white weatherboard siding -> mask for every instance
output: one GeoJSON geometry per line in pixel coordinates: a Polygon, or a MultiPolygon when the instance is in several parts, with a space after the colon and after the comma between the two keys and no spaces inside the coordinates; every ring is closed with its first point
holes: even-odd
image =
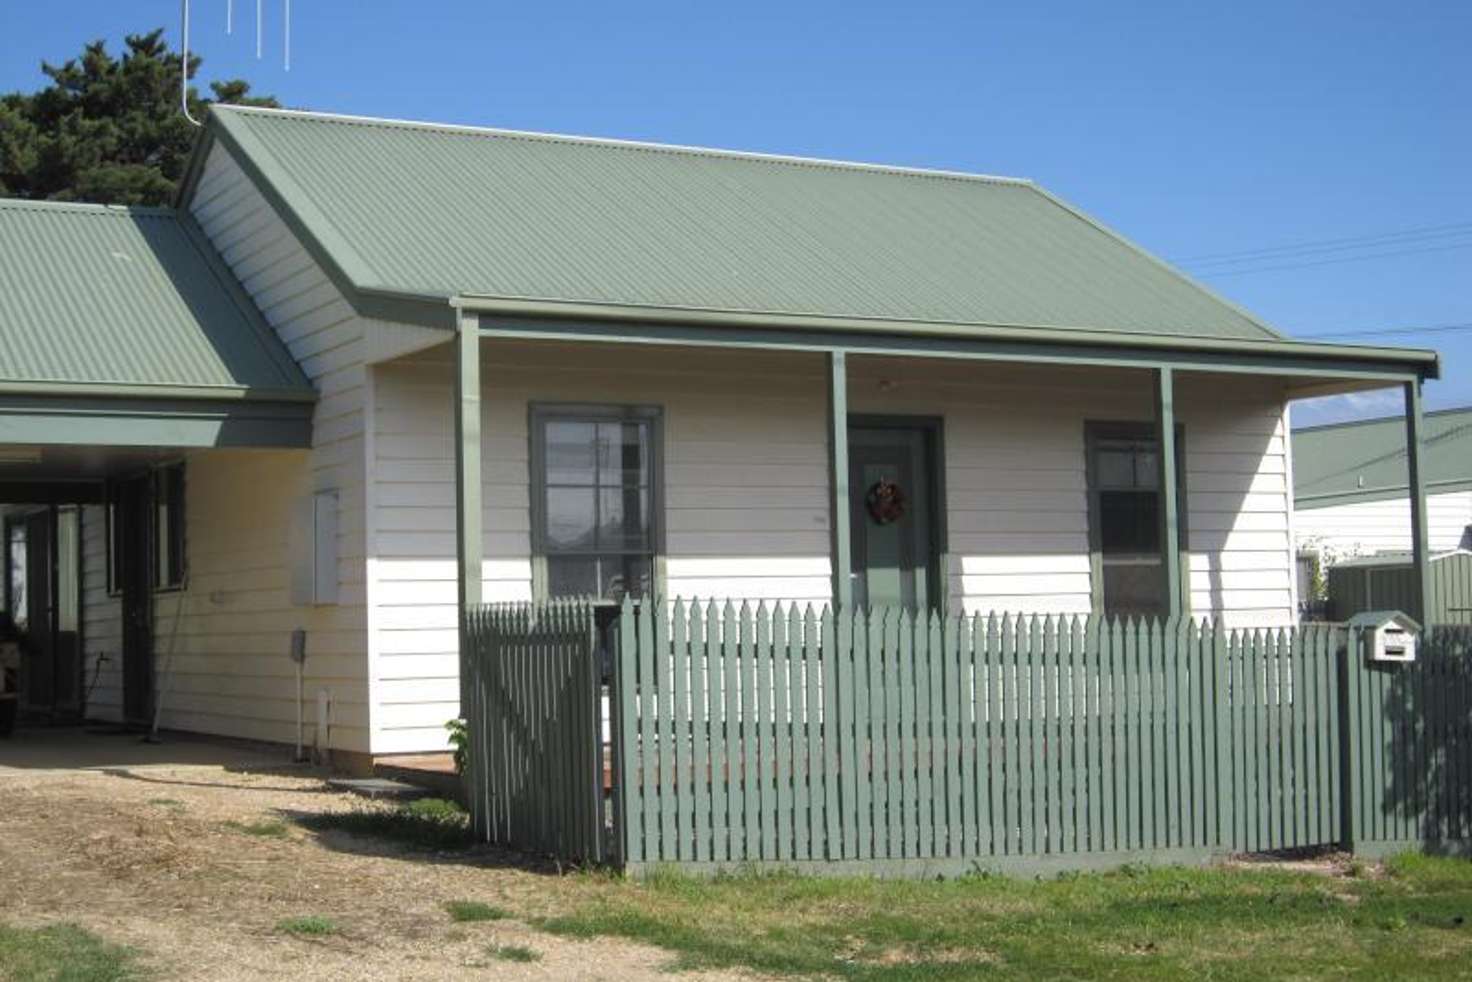
{"type": "Polygon", "coordinates": [[[307,740],[310,745],[315,731],[317,691],[327,689],[333,697],[328,736],[332,747],[348,749],[366,748],[368,720],[361,605],[306,607],[291,604],[290,538],[304,533],[293,525],[293,505],[310,490],[311,477],[308,452],[259,451],[255,452],[203,452],[187,456],[185,466],[188,581],[186,590],[157,592],[154,597],[156,690],[163,703],[163,727],[282,742],[295,741],[297,698],[295,667],[288,656],[291,632],[300,627],[308,632],[305,684],[307,740]]]}
{"type": "MultiPolygon", "coordinates": [[[[943,415],[952,603],[970,612],[1089,613],[1092,602],[1089,550],[1084,421],[1150,421],[1153,413],[1153,376],[1143,371],[889,359],[852,359],[849,398],[852,412],[943,415]]],[[[1175,377],[1175,409],[1185,432],[1185,473],[1191,561],[1191,612],[1198,616],[1220,616],[1232,626],[1287,625],[1294,618],[1283,391],[1273,382],[1185,374],[1175,377]]]]}
{"type": "MultiPolygon", "coordinates": [[[[1343,503],[1322,507],[1299,507],[1295,513],[1295,530],[1299,547],[1325,549],[1333,554],[1347,556],[1385,552],[1406,552],[1411,549],[1409,496],[1391,499],[1343,503]]],[[[1434,553],[1465,547],[1468,527],[1472,524],[1472,491],[1458,491],[1427,496],[1427,519],[1429,546],[1434,553]]]]}
{"type": "MultiPolygon", "coordinates": [[[[825,367],[819,355],[488,342],[483,345],[484,587],[487,601],[527,599],[531,591],[528,404],[537,401],[658,405],[664,410],[667,586],[671,596],[826,602],[829,596],[825,367]]],[[[944,416],[952,602],[969,611],[1089,612],[1091,605],[1084,450],[1085,420],[1149,420],[1153,405],[1150,375],[1140,372],[853,358],[849,401],[853,412],[944,416]]],[[[442,746],[442,724],[457,708],[452,433],[448,348],[378,366],[373,373],[373,512],[370,518],[376,753],[442,746]]],[[[1177,381],[1177,412],[1186,430],[1193,611],[1242,626],[1291,624],[1294,612],[1282,391],[1272,383],[1181,375],[1177,381]]]]}
{"type": "MultiPolygon", "coordinates": [[[[487,601],[527,599],[531,591],[528,404],[537,401],[660,405],[664,409],[666,581],[672,596],[827,601],[829,593],[825,397],[822,362],[815,356],[487,343],[483,351],[484,588],[487,601]]],[[[449,363],[444,349],[379,367],[374,374],[374,472],[373,559],[376,752],[416,750],[443,744],[443,723],[457,713],[453,476],[449,363]]]]}
{"type": "MultiPolygon", "coordinates": [[[[331,689],[333,748],[369,752],[369,686],[366,624],[365,453],[365,324],[223,147],[217,143],[210,153],[189,209],[320,394],[313,421],[313,448],[303,456],[303,476],[292,485],[296,494],[335,490],[339,497],[338,554],[339,602],[334,609],[307,610],[309,698],[320,684],[331,689]]],[[[292,624],[284,617],[271,623],[269,646],[284,659],[292,624]]],[[[261,477],[244,471],[236,474],[245,495],[268,493],[261,477]]],[[[257,528],[255,534],[283,545],[280,560],[284,568],[286,526],[257,528]]],[[[281,698],[282,679],[260,683],[264,705],[281,698]]],[[[270,521],[286,521],[291,502],[283,500],[270,521]]],[[[242,725],[276,727],[274,713],[242,725]]],[[[164,651],[166,624],[158,627],[160,652],[164,651]]],[[[228,513],[221,511],[220,521],[230,522],[228,513]]],[[[191,548],[190,567],[198,572],[191,548]]],[[[201,454],[191,460],[214,459],[201,454]]]]}
{"type": "Polygon", "coordinates": [[[82,607],[84,691],[86,698],[85,710],[87,718],[117,722],[122,720],[123,704],[121,677],[122,624],[120,598],[107,592],[106,569],[107,550],[105,509],[98,504],[82,508],[82,607]]]}

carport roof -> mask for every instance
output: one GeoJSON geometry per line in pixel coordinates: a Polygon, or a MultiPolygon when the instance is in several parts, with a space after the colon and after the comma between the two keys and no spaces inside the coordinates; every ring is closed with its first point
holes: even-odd
{"type": "Polygon", "coordinates": [[[0,201],[0,391],[53,394],[180,396],[197,399],[258,399],[297,402],[315,398],[309,382],[190,220],[169,209],[134,208],[22,200],[0,201]]]}
{"type": "MultiPolygon", "coordinates": [[[[292,357],[246,297],[191,218],[170,210],[0,199],[0,444],[64,447],[188,448],[309,446],[315,391],[292,357]]],[[[30,467],[0,466],[0,479],[51,477],[50,458],[30,467]]]]}

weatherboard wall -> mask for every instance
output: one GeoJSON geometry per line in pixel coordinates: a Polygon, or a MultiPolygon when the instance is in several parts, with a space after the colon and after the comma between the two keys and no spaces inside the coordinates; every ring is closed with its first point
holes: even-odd
{"type": "MultiPolygon", "coordinates": [[[[817,355],[489,341],[482,346],[484,593],[488,602],[528,599],[532,591],[528,412],[533,401],[659,405],[664,420],[665,589],[668,596],[826,602],[830,595],[824,369],[817,355]]],[[[1152,407],[1148,375],[1140,372],[853,358],[849,392],[851,412],[943,416],[951,609],[1087,613],[1092,605],[1083,426],[1087,420],[1148,420],[1152,407]]],[[[442,724],[457,712],[453,469],[448,348],[377,366],[372,373],[373,574],[376,590],[371,613],[377,753],[420,750],[443,742],[442,724]]],[[[1294,615],[1288,479],[1281,389],[1273,382],[1186,375],[1177,381],[1177,410],[1185,430],[1193,612],[1238,627],[1291,625],[1294,615]]]]}
{"type": "MultiPolygon", "coordinates": [[[[1351,502],[1311,508],[1300,505],[1295,514],[1295,530],[1299,548],[1324,551],[1335,556],[1365,555],[1381,552],[1408,552],[1411,548],[1409,496],[1376,500],[1351,502]]],[[[1472,491],[1456,491],[1427,496],[1427,523],[1429,547],[1434,553],[1468,546],[1468,528],[1472,525],[1472,491]]]]}
{"type": "MultiPolygon", "coordinates": [[[[364,412],[366,400],[365,323],[226,149],[217,142],[209,153],[187,207],[317,390],[312,447],[304,456],[302,476],[289,483],[295,496],[330,490],[338,493],[338,603],[330,608],[299,608],[297,617],[270,621],[271,644],[284,660],[292,626],[308,627],[308,687],[314,701],[317,688],[329,688],[333,715],[332,746],[365,753],[371,750],[366,617],[367,573],[364,412]]],[[[291,501],[282,499],[266,524],[254,530],[264,541],[281,542],[283,569],[289,558],[285,547],[291,501]]],[[[262,483],[271,476],[239,472],[239,494],[272,496],[275,490],[262,483]]],[[[200,455],[202,480],[211,476],[209,455],[200,455]]],[[[277,699],[275,682],[265,701],[277,699]]],[[[220,520],[228,522],[229,510],[221,509],[220,520]]]]}

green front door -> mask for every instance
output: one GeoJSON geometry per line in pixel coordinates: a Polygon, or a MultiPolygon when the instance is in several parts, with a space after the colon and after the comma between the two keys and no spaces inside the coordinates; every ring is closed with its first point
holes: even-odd
{"type": "Polygon", "coordinates": [[[849,426],[851,517],[854,603],[860,607],[901,606],[916,612],[938,607],[944,586],[939,582],[939,556],[935,500],[936,434],[932,425],[899,423],[849,426]]]}

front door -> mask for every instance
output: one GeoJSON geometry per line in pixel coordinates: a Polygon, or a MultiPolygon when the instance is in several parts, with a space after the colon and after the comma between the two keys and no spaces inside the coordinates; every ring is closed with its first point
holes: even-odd
{"type": "Polygon", "coordinates": [[[153,703],[153,651],[151,541],[152,482],[146,476],[119,482],[115,491],[113,521],[117,523],[115,541],[118,547],[116,571],[121,596],[124,717],[127,723],[144,724],[150,721],[153,703]]]}
{"type": "Polygon", "coordinates": [[[874,421],[850,422],[849,434],[853,600],[858,607],[900,606],[919,613],[938,607],[944,591],[940,578],[936,491],[938,427],[928,422],[874,421]]]}

